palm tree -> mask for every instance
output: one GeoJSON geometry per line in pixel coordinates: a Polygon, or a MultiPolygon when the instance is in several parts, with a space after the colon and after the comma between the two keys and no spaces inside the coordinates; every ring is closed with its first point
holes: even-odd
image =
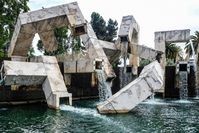
{"type": "Polygon", "coordinates": [[[181,60],[182,56],[182,50],[179,45],[178,47],[176,44],[172,43],[171,44],[167,44],[166,47],[166,58],[169,59],[173,60],[174,64],[176,61],[177,60],[180,58],[181,60]]]}
{"type": "MultiPolygon", "coordinates": [[[[198,53],[199,51],[198,52],[199,38],[199,31],[195,31],[195,35],[192,35],[190,38],[192,39],[193,45],[195,52],[196,53],[198,53]]],[[[192,55],[192,51],[191,46],[189,42],[187,42],[185,48],[186,52],[190,57],[192,55]]]]}

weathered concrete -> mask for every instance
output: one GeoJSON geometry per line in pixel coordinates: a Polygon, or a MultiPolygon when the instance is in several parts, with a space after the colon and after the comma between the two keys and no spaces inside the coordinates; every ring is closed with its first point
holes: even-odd
{"type": "Polygon", "coordinates": [[[45,95],[47,102],[49,107],[52,108],[58,109],[60,104],[60,99],[63,98],[68,98],[69,104],[70,105],[72,105],[72,94],[68,93],[64,82],[63,77],[61,73],[59,68],[58,63],[55,57],[49,56],[42,56],[42,58],[47,75],[47,77],[43,84],[42,85],[45,95]]]}
{"type": "Polygon", "coordinates": [[[118,34],[118,36],[121,40],[122,41],[134,42],[136,41],[132,39],[138,39],[136,38],[132,38],[135,36],[132,36],[136,33],[139,33],[139,26],[135,19],[132,15],[128,15],[130,16],[124,16],[122,19],[122,20],[118,34]]]}
{"type": "Polygon", "coordinates": [[[85,34],[86,32],[86,22],[78,6],[77,2],[72,3],[43,9],[35,11],[20,14],[17,21],[9,49],[8,54],[8,56],[27,56],[28,51],[31,46],[35,33],[38,33],[41,39],[44,44],[45,49],[48,51],[52,51],[56,50],[57,46],[56,43],[57,45],[56,38],[55,40],[53,29],[65,26],[69,26],[69,29],[70,27],[73,34],[74,35],[78,35],[85,34]]]}
{"type": "MultiPolygon", "coordinates": [[[[129,50],[131,55],[131,53],[135,53],[137,51],[137,47],[133,47],[134,45],[138,45],[139,43],[139,26],[134,17],[129,15],[130,16],[124,16],[121,23],[118,35],[120,44],[120,48],[122,52],[122,56],[126,61],[127,56],[129,50]],[[130,47],[130,51],[129,49],[130,47]]],[[[137,74],[137,68],[139,65],[139,57],[136,55],[132,55],[134,56],[130,56],[129,63],[129,65],[132,65],[133,69],[132,73],[135,75],[137,74]]]]}
{"type": "Polygon", "coordinates": [[[86,59],[82,60],[78,60],[70,61],[65,61],[64,64],[64,72],[65,74],[69,73],[73,74],[71,73],[91,73],[95,72],[96,69],[98,69],[97,63],[100,63],[102,65],[100,69],[102,69],[104,64],[102,60],[98,59],[86,59]]]}
{"type": "Polygon", "coordinates": [[[163,53],[163,52],[150,48],[146,46],[140,45],[132,45],[133,49],[137,49],[135,51],[131,51],[133,52],[130,54],[135,55],[141,58],[146,59],[153,61],[155,60],[158,53],[164,54],[163,53]]]}
{"type": "Polygon", "coordinates": [[[39,57],[36,57],[30,60],[34,62],[29,62],[9,61],[4,61],[4,73],[5,85],[42,85],[43,90],[46,98],[47,103],[50,108],[58,109],[60,104],[60,99],[63,98],[68,98],[69,104],[72,105],[72,95],[68,92],[64,82],[63,77],[60,71],[56,58],[52,56],[43,56],[39,57]]]}
{"type": "MultiPolygon", "coordinates": [[[[190,37],[190,31],[189,29],[185,29],[183,30],[179,30],[163,31],[155,32],[155,49],[159,51],[163,51],[161,52],[165,53],[167,43],[168,44],[178,42],[185,42],[189,41],[190,37]]],[[[164,53],[162,56],[161,63],[161,67],[162,65],[163,69],[165,69],[166,63],[166,56],[164,53]]],[[[164,86],[161,90],[161,92],[165,93],[164,92],[164,86]]]]}
{"type": "Polygon", "coordinates": [[[110,57],[113,61],[114,60],[119,57],[119,55],[114,58],[116,52],[120,53],[120,51],[116,48],[115,44],[110,42],[99,40],[97,38],[90,24],[87,23],[87,34],[82,35],[80,36],[82,40],[82,41],[86,48],[86,52],[82,54],[83,53],[75,53],[75,52],[71,54],[58,55],[57,58],[59,62],[64,62],[64,69],[65,73],[87,73],[94,72],[95,68],[95,63],[98,59],[102,61],[103,63],[103,67],[106,75],[106,79],[113,79],[115,76],[114,72],[110,63],[110,57]]]}
{"type": "Polygon", "coordinates": [[[181,42],[185,42],[189,41],[190,37],[190,30],[188,29],[184,29],[186,30],[179,30],[163,31],[155,32],[155,49],[161,51],[165,53],[165,45],[169,43],[181,42]]]}
{"type": "Polygon", "coordinates": [[[103,49],[110,63],[112,64],[119,60],[119,58],[121,54],[121,50],[116,47],[116,43],[115,45],[114,43],[105,41],[99,40],[99,43],[103,49]]]}
{"type": "Polygon", "coordinates": [[[115,78],[115,74],[112,68],[112,66],[109,61],[101,45],[101,41],[97,39],[97,38],[91,26],[92,25],[87,24],[87,34],[81,35],[81,38],[86,47],[88,55],[90,59],[94,59],[97,58],[103,60],[104,64],[103,69],[104,67],[105,75],[107,80],[111,80],[115,78]]]}
{"type": "Polygon", "coordinates": [[[46,73],[43,63],[34,63],[28,62],[10,61],[4,61],[4,75],[6,76],[5,81],[5,85],[39,85],[43,83],[47,76],[46,73]]]}
{"type": "Polygon", "coordinates": [[[118,92],[111,97],[106,100],[105,102],[101,103],[97,106],[99,113],[126,113],[133,109],[134,107],[147,98],[156,90],[161,88],[163,84],[163,71],[160,65],[157,61],[155,61],[149,64],[150,65],[145,66],[141,73],[139,77],[133,81],[123,88],[118,92]]]}

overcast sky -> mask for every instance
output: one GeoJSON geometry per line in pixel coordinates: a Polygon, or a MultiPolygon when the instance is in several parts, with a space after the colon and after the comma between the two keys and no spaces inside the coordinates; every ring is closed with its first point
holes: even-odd
{"type": "MultiPolygon", "coordinates": [[[[199,30],[199,0],[76,0],[77,1],[82,12],[85,18],[90,22],[90,16],[93,11],[98,12],[106,21],[110,18],[117,20],[120,27],[120,23],[123,16],[128,15],[133,15],[136,20],[140,26],[140,44],[145,45],[150,47],[154,47],[154,32],[157,31],[171,30],[180,29],[191,29],[191,34],[194,34],[195,30],[199,30]]],[[[31,11],[40,9],[43,7],[45,8],[62,4],[73,2],[74,0],[29,0],[29,6],[31,11]]]]}

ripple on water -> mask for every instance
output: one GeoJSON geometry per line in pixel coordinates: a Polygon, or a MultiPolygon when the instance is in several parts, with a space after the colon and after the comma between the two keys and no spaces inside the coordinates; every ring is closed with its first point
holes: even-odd
{"type": "MultiPolygon", "coordinates": [[[[96,109],[86,108],[81,108],[67,105],[64,105],[64,104],[60,106],[60,110],[65,111],[71,111],[69,112],[80,114],[80,115],[91,116],[94,118],[92,119],[96,119],[96,117],[102,120],[105,125],[105,123],[109,125],[115,126],[121,130],[125,132],[131,132],[131,130],[126,128],[125,125],[124,126],[121,122],[117,121],[114,121],[109,118],[105,115],[102,115],[98,113],[96,109]]],[[[96,126],[94,127],[101,127],[98,125],[96,126]]]]}
{"type": "Polygon", "coordinates": [[[198,101],[194,100],[195,103],[190,102],[186,103],[182,103],[174,102],[178,100],[169,100],[155,99],[156,104],[151,104],[151,101],[145,101],[141,104],[140,104],[129,113],[127,114],[118,114],[102,115],[97,112],[96,107],[96,100],[86,100],[74,101],[73,104],[75,107],[65,105],[61,106],[61,110],[56,111],[48,109],[47,105],[42,106],[37,104],[36,105],[20,106],[8,107],[6,111],[0,111],[0,132],[54,132],[76,132],[74,133],[95,132],[101,133],[105,132],[124,133],[132,132],[133,133],[142,132],[146,133],[151,132],[195,132],[193,133],[199,132],[199,106],[198,101]]]}

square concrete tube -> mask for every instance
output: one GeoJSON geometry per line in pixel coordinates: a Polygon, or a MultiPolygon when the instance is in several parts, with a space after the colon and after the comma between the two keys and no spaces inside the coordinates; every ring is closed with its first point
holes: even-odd
{"type": "Polygon", "coordinates": [[[53,29],[58,28],[65,26],[68,26],[71,30],[74,36],[78,36],[86,33],[87,26],[86,25],[86,20],[85,20],[81,11],[76,1],[71,3],[48,8],[40,9],[40,10],[23,13],[20,14],[17,20],[17,21],[8,52],[8,56],[26,56],[31,45],[33,39],[36,33],[38,33],[41,39],[44,44],[45,49],[49,51],[53,51],[56,50],[57,46],[57,42],[55,40],[53,29]]]}
{"type": "Polygon", "coordinates": [[[109,98],[104,102],[100,103],[97,107],[98,111],[103,114],[108,113],[126,113],[133,109],[135,107],[144,100],[148,98],[154,91],[159,89],[162,87],[163,83],[163,71],[160,65],[157,61],[155,61],[145,67],[144,68],[141,73],[139,77],[133,81],[123,88],[118,92],[109,98]]]}
{"type": "Polygon", "coordinates": [[[40,62],[29,62],[9,61],[4,61],[4,67],[5,85],[15,85],[13,84],[22,85],[42,85],[43,90],[46,98],[47,103],[50,108],[58,109],[60,104],[60,98],[68,98],[70,106],[71,104],[72,106],[72,94],[68,92],[64,82],[63,77],[60,71],[56,58],[51,56],[43,56],[35,60],[37,60],[42,61],[40,62]]]}

